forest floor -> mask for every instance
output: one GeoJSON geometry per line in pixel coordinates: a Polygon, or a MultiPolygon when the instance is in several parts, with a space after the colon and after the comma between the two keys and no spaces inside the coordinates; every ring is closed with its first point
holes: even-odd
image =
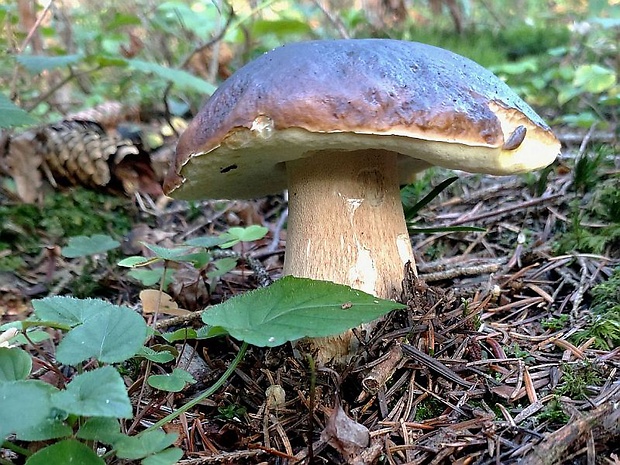
{"type": "MultiPolygon", "coordinates": [[[[601,253],[559,253],[573,226],[574,205],[588,196],[574,187],[573,161],[564,159],[551,170],[541,188],[534,176],[499,178],[457,173],[459,180],[426,207],[416,219],[416,227],[478,226],[486,232],[439,232],[412,235],[419,276],[408,273],[402,300],[409,308],[390,313],[369,335],[360,335],[360,346],[348,365],[341,369],[312,368],[287,345],[271,349],[251,347],[229,381],[210,399],[165,427],[180,434],[178,444],[186,452],[182,464],[224,463],[483,464],[620,463],[620,348],[594,323],[593,306],[597,293],[591,291],[604,281],[618,286],[610,291],[620,300],[620,276],[613,272],[620,263],[617,243],[601,253]]],[[[234,247],[241,257],[252,257],[251,266],[245,260],[214,283],[206,282],[198,269],[180,266],[168,291],[183,308],[198,310],[259,286],[257,276],[280,278],[286,238],[284,223],[286,204],[280,195],[251,202],[205,202],[191,206],[181,202],[126,204],[134,222],[122,245],[124,254],[147,254],[140,241],[170,247],[194,236],[220,233],[232,226],[260,224],[270,228],[266,238],[234,247]]],[[[105,260],[93,261],[64,259],[50,246],[36,257],[26,257],[30,272],[20,275],[3,271],[0,283],[0,301],[5,311],[3,322],[26,317],[30,311],[29,298],[48,293],[66,293],[70,283],[85,273],[94,276],[110,300],[138,308],[141,285],[105,260]]],[[[185,366],[199,382],[174,395],[140,390],[141,378],[126,379],[137,403],[136,429],[153,423],[215,382],[237,354],[240,344],[231,338],[177,344],[185,366]]],[[[597,181],[619,183],[618,168],[610,167],[597,181]]],[[[436,170],[428,179],[435,184],[453,174],[436,170]]],[[[179,321],[158,320],[158,328],[178,329],[179,321]]]]}

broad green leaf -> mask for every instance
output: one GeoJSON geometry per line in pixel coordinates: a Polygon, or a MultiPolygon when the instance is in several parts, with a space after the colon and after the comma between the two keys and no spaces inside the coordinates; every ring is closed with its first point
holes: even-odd
{"type": "Polygon", "coordinates": [[[36,427],[52,417],[52,409],[51,396],[58,390],[45,382],[34,380],[19,380],[0,383],[0,409],[2,421],[0,421],[0,440],[4,439],[11,433],[20,433],[36,427]]]}
{"type": "Polygon", "coordinates": [[[124,436],[120,431],[120,425],[118,419],[109,417],[93,417],[86,420],[86,421],[79,429],[77,433],[77,438],[88,440],[99,441],[108,444],[112,444],[124,436]]]}
{"type": "Polygon", "coordinates": [[[90,55],[86,57],[85,62],[89,64],[104,68],[105,67],[114,67],[123,68],[128,67],[127,60],[119,56],[110,55],[98,53],[94,55],[90,55]]]}
{"type": "Polygon", "coordinates": [[[6,128],[23,126],[36,124],[37,120],[31,116],[25,111],[16,105],[3,94],[0,92],[0,128],[6,128]]]}
{"type": "Polygon", "coordinates": [[[203,250],[204,251],[195,252],[182,255],[176,258],[175,261],[189,263],[196,268],[201,268],[205,266],[211,259],[211,255],[203,250]]]}
{"type": "Polygon", "coordinates": [[[574,86],[566,86],[559,91],[557,99],[559,104],[563,105],[574,98],[584,93],[584,89],[580,87],[574,86]]]}
{"type": "Polygon", "coordinates": [[[82,324],[71,330],[58,345],[56,355],[59,362],[69,365],[75,365],[90,358],[94,358],[103,363],[116,363],[124,361],[136,354],[143,344],[147,334],[147,328],[143,318],[137,313],[126,307],[114,306],[110,305],[99,313],[89,318],[82,324]]]}
{"type": "Polygon", "coordinates": [[[192,328],[181,328],[169,333],[164,333],[161,335],[166,341],[170,343],[178,341],[182,341],[190,339],[195,339],[197,335],[196,330],[192,328]]]}
{"type": "Polygon", "coordinates": [[[175,359],[175,356],[171,352],[166,350],[162,351],[158,351],[151,349],[153,348],[142,346],[135,356],[144,358],[153,362],[162,364],[167,363],[175,359]]]}
{"type": "Polygon", "coordinates": [[[72,297],[62,296],[53,296],[33,301],[34,312],[37,318],[43,321],[51,321],[71,326],[75,326],[82,323],[88,319],[112,308],[120,308],[100,299],[80,299],[72,297]]]}
{"type": "Polygon", "coordinates": [[[127,62],[129,66],[138,71],[153,74],[168,81],[172,82],[177,86],[181,88],[191,89],[204,94],[212,94],[217,87],[183,70],[170,68],[156,63],[133,59],[129,59],[127,62]]]}
{"type": "Polygon", "coordinates": [[[215,269],[207,273],[206,276],[211,279],[219,277],[224,275],[230,271],[236,268],[237,264],[237,259],[230,257],[226,257],[213,262],[215,269]]]}
{"type": "Polygon", "coordinates": [[[20,322],[22,330],[28,330],[34,327],[45,327],[54,329],[58,329],[64,331],[68,331],[72,328],[68,325],[64,324],[53,321],[37,320],[33,319],[27,319],[20,322]]]}
{"type": "Polygon", "coordinates": [[[106,30],[110,31],[121,28],[125,26],[138,26],[142,24],[140,18],[136,15],[118,12],[114,12],[112,20],[106,23],[106,30]]]}
{"type": "Polygon", "coordinates": [[[61,253],[64,257],[71,258],[82,257],[97,254],[104,253],[108,251],[119,247],[120,243],[109,236],[101,234],[96,234],[92,236],[77,236],[69,238],[68,245],[62,249],[61,253]]]}
{"type": "Polygon", "coordinates": [[[537,60],[534,58],[530,58],[517,62],[507,63],[491,67],[491,71],[497,74],[502,74],[517,75],[524,74],[528,72],[532,72],[534,73],[538,71],[539,67],[537,60]]]}
{"type": "Polygon", "coordinates": [[[267,34],[274,34],[280,37],[284,37],[292,35],[312,34],[311,26],[307,22],[295,19],[285,19],[267,20],[259,19],[254,21],[252,27],[254,36],[263,36],[267,34]]]}
{"type": "Polygon", "coordinates": [[[147,457],[141,461],[141,465],[172,465],[178,462],[183,456],[183,450],[179,448],[175,447],[171,447],[162,451],[158,453],[147,457]]]}
{"type": "Polygon", "coordinates": [[[610,95],[613,94],[599,96],[598,101],[598,103],[602,106],[608,106],[619,107],[620,105],[620,88],[618,88],[618,92],[617,95],[610,95]]]}
{"type": "Polygon", "coordinates": [[[378,298],[358,290],[334,283],[287,276],[268,287],[249,292],[232,298],[223,303],[213,307],[203,313],[202,320],[208,325],[225,329],[231,336],[257,346],[273,347],[305,337],[320,337],[338,334],[348,329],[376,319],[392,310],[406,308],[401,304],[378,298]]]}
{"type": "Polygon", "coordinates": [[[59,391],[52,396],[52,403],[58,408],[70,413],[81,416],[113,417],[118,418],[132,418],[132,407],[123,381],[119,373],[112,366],[105,366],[78,375],[69,383],[64,391],[59,391]]]}
{"type": "Polygon", "coordinates": [[[573,84],[577,87],[581,87],[587,91],[596,94],[604,92],[615,86],[617,82],[617,75],[614,70],[596,64],[580,65],[575,72],[575,77],[573,84]]]}
{"type": "Polygon", "coordinates": [[[164,289],[168,287],[168,285],[172,283],[174,279],[174,270],[170,269],[166,269],[163,267],[159,267],[154,269],[133,269],[128,272],[128,276],[140,282],[143,286],[148,287],[161,283],[162,278],[164,278],[164,284],[163,282],[164,289]],[[164,271],[165,273],[165,279],[164,276],[164,271]]]}
{"type": "Polygon", "coordinates": [[[74,464],[87,465],[105,465],[105,461],[101,458],[88,446],[74,439],[67,439],[45,447],[38,451],[28,458],[26,465],[74,464]]]}
{"type": "Polygon", "coordinates": [[[167,1],[158,4],[154,17],[148,19],[151,23],[163,28],[167,36],[173,35],[178,33],[179,24],[182,25],[184,31],[192,31],[195,35],[203,40],[206,40],[216,34],[215,28],[218,25],[223,13],[220,6],[217,6],[211,2],[199,2],[185,3],[178,1],[167,1]]]}
{"type": "Polygon", "coordinates": [[[84,57],[80,54],[75,54],[71,55],[55,56],[33,55],[18,55],[16,59],[18,63],[25,67],[31,74],[38,74],[43,71],[71,65],[80,62],[84,57]]]}
{"type": "Polygon", "coordinates": [[[24,350],[17,348],[10,348],[0,347],[0,383],[6,381],[10,381],[25,380],[30,374],[32,367],[32,360],[30,355],[24,350]]]}
{"type": "Polygon", "coordinates": [[[150,386],[156,389],[169,392],[179,392],[184,389],[187,384],[193,384],[197,381],[186,371],[181,369],[175,368],[172,373],[161,375],[152,375],[148,377],[147,381],[150,386]]]}
{"type": "Polygon", "coordinates": [[[13,321],[11,322],[5,323],[1,325],[0,326],[0,334],[12,328],[16,328],[19,332],[19,330],[23,330],[22,321],[13,321]]]}
{"type": "Polygon", "coordinates": [[[177,435],[173,433],[166,434],[161,430],[153,430],[132,437],[124,436],[113,444],[117,452],[117,457],[130,460],[137,460],[162,451],[174,443],[177,439],[177,435]]]}
{"type": "Polygon", "coordinates": [[[17,439],[24,441],[42,441],[72,436],[73,431],[72,428],[64,422],[67,416],[65,412],[60,411],[57,409],[52,409],[52,417],[56,411],[58,414],[58,418],[47,418],[35,426],[21,431],[17,435],[17,439]]]}
{"type": "MultiPolygon", "coordinates": [[[[175,358],[179,356],[179,352],[177,348],[174,346],[169,344],[165,344],[161,343],[163,344],[153,344],[150,348],[157,352],[168,352],[172,354],[175,358]]],[[[161,332],[156,335],[161,336],[161,332]]]]}
{"type": "Polygon", "coordinates": [[[221,245],[229,241],[230,237],[225,234],[217,236],[204,236],[193,238],[185,242],[187,243],[185,244],[196,247],[213,248],[221,245]]]}
{"type": "Polygon", "coordinates": [[[204,326],[199,328],[196,334],[196,339],[206,339],[223,336],[229,334],[224,328],[217,326],[218,327],[204,326]]]}
{"type": "Polygon", "coordinates": [[[132,268],[137,267],[147,266],[151,264],[163,260],[158,257],[150,257],[134,256],[125,258],[117,263],[119,266],[132,268]]]}
{"type": "Polygon", "coordinates": [[[599,120],[598,116],[593,112],[587,111],[583,111],[577,114],[565,114],[559,118],[560,121],[574,127],[588,128],[590,127],[599,120]]]}
{"type": "Polygon", "coordinates": [[[189,245],[198,247],[211,248],[219,246],[222,248],[229,248],[238,243],[239,242],[252,242],[263,238],[268,232],[268,228],[257,225],[253,225],[246,227],[231,227],[228,231],[217,236],[204,236],[191,239],[186,242],[189,245]]]}
{"type": "Polygon", "coordinates": [[[248,227],[231,227],[228,231],[221,236],[228,237],[228,241],[221,245],[221,248],[227,248],[231,247],[239,242],[251,242],[264,238],[268,231],[268,228],[256,225],[252,225],[248,227]]]}
{"type": "Polygon", "coordinates": [[[175,261],[180,261],[180,258],[186,256],[192,252],[193,248],[191,247],[187,247],[167,248],[143,242],[141,243],[150,250],[159,258],[164,260],[175,261]]]}
{"type": "Polygon", "coordinates": [[[570,51],[569,47],[564,46],[560,46],[558,47],[554,47],[546,51],[549,56],[556,57],[561,57],[566,55],[570,51]]]}

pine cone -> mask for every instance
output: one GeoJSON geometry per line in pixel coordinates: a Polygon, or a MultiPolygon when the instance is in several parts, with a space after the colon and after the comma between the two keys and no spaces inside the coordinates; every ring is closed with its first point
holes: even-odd
{"type": "MultiPolygon", "coordinates": [[[[130,195],[139,192],[157,196],[163,192],[151,164],[149,155],[141,149],[140,144],[122,136],[106,133],[100,124],[90,121],[66,120],[58,123],[28,131],[12,139],[9,146],[8,165],[17,166],[15,162],[21,157],[30,157],[40,160],[44,174],[53,185],[70,186],[83,186],[95,189],[102,189],[110,193],[130,195]]],[[[21,174],[14,169],[12,176],[21,174]]]]}

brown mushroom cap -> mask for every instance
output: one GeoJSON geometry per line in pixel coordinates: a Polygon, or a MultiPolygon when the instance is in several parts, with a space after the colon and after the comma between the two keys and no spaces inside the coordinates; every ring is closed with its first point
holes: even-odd
{"type": "Polygon", "coordinates": [[[286,45],[264,54],[240,69],[217,89],[188,127],[179,141],[176,159],[167,176],[164,189],[178,198],[252,198],[286,189],[285,162],[308,156],[321,150],[344,151],[378,149],[397,152],[402,184],[410,182],[413,174],[431,165],[490,174],[509,174],[533,170],[550,164],[559,152],[560,144],[544,121],[500,79],[473,61],[443,49],[419,43],[382,39],[312,41],[286,45]]]}

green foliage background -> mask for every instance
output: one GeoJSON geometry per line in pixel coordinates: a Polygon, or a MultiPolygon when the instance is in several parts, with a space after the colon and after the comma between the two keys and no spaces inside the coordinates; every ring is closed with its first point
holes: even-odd
{"type": "MultiPolygon", "coordinates": [[[[0,6],[0,20],[4,33],[0,37],[0,86],[7,96],[43,122],[53,120],[67,111],[92,106],[103,101],[113,99],[161,111],[164,99],[171,114],[183,114],[200,103],[206,94],[211,93],[221,79],[208,61],[211,55],[196,53],[224,46],[233,53],[226,66],[232,71],[256,55],[287,42],[320,38],[359,37],[387,37],[425,42],[450,49],[494,69],[534,104],[560,106],[551,116],[564,118],[568,124],[587,124],[595,120],[607,121],[618,102],[617,36],[620,20],[610,2],[570,0],[541,2],[529,0],[515,2],[463,0],[459,2],[461,14],[460,33],[455,32],[455,24],[445,6],[438,11],[430,6],[442,2],[404,2],[408,17],[395,19],[378,7],[363,9],[360,2],[352,0],[326,2],[304,1],[203,1],[127,2],[89,0],[71,3],[54,2],[37,31],[24,48],[28,31],[21,22],[16,1],[0,6]],[[386,16],[377,20],[372,17],[381,14],[386,16]]],[[[28,123],[23,114],[10,116],[16,125],[28,123]]],[[[37,3],[37,15],[43,14],[43,7],[37,3]]],[[[0,108],[10,103],[2,98],[0,108]]]]}

